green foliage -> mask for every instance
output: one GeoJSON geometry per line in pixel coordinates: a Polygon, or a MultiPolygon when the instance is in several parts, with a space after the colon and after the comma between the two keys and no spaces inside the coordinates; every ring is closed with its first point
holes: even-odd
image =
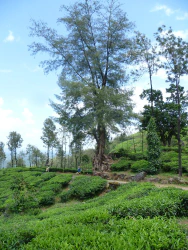
{"type": "Polygon", "coordinates": [[[85,154],[85,155],[82,156],[82,163],[89,163],[90,161],[90,160],[89,156],[85,154]]]}
{"type": "MultiPolygon", "coordinates": [[[[149,217],[152,218],[156,216],[164,216],[168,217],[179,216],[188,216],[188,212],[187,208],[188,202],[188,194],[184,191],[173,188],[166,188],[168,189],[152,190],[146,195],[136,197],[134,192],[134,199],[128,200],[121,201],[117,204],[110,206],[109,210],[110,214],[120,217],[134,216],[135,217],[141,216],[145,218],[149,217]]],[[[139,192],[140,195],[141,188],[139,192]]]]}
{"type": "Polygon", "coordinates": [[[125,171],[129,169],[130,169],[132,162],[131,160],[128,160],[124,158],[121,158],[118,162],[111,165],[111,170],[114,171],[125,171]]]}
{"type": "Polygon", "coordinates": [[[150,170],[148,166],[148,161],[144,160],[140,160],[135,162],[131,165],[131,168],[132,172],[140,172],[145,171],[146,173],[150,173],[150,170]]]}
{"type": "Polygon", "coordinates": [[[15,176],[15,177],[10,187],[10,188],[12,191],[12,203],[11,200],[7,207],[9,211],[14,212],[23,212],[29,209],[33,208],[37,206],[37,203],[34,197],[33,192],[36,190],[27,182],[26,182],[22,175],[18,175],[20,176],[15,176]]]}
{"type": "Polygon", "coordinates": [[[55,195],[54,191],[50,190],[46,190],[48,191],[45,191],[38,195],[37,198],[39,202],[39,206],[46,206],[53,205],[55,202],[55,195]]]}
{"type": "Polygon", "coordinates": [[[66,191],[63,191],[59,196],[61,200],[61,202],[66,202],[71,199],[72,195],[70,190],[66,191]]]}
{"type": "MultiPolygon", "coordinates": [[[[162,165],[161,166],[162,171],[167,172],[173,172],[178,173],[178,153],[173,151],[166,151],[162,153],[161,158],[162,165]]],[[[188,158],[187,154],[183,154],[182,159],[182,168],[183,172],[188,172],[188,158]]]]}
{"type": "Polygon", "coordinates": [[[20,134],[14,131],[13,131],[9,133],[7,145],[8,145],[8,149],[10,150],[11,154],[11,158],[12,168],[15,163],[16,168],[17,166],[17,149],[21,147],[23,140],[20,134]]]}
{"type": "Polygon", "coordinates": [[[107,181],[101,178],[102,177],[94,176],[95,177],[87,176],[78,176],[78,178],[77,176],[72,184],[71,182],[70,188],[71,196],[82,200],[83,199],[87,199],[92,197],[101,192],[105,189],[107,181]]]}
{"type": "MultiPolygon", "coordinates": [[[[36,211],[35,215],[11,215],[8,217],[0,216],[0,249],[11,250],[15,249],[36,250],[43,249],[47,250],[58,249],[97,249],[101,250],[106,249],[113,249],[117,250],[128,249],[132,250],[139,249],[158,249],[187,250],[188,244],[186,232],[178,225],[174,216],[188,216],[187,205],[188,207],[188,195],[186,191],[174,188],[167,188],[159,189],[150,183],[131,183],[122,185],[116,190],[83,202],[73,202],[65,204],[57,204],[44,210],[40,214],[36,211]]],[[[71,188],[68,192],[63,191],[62,195],[63,201],[68,200],[71,188]]],[[[76,183],[83,176],[79,176],[75,179],[76,183]]],[[[0,181],[5,176],[0,173],[0,181]]],[[[50,193],[46,196],[50,198],[50,193]]]]}
{"type": "Polygon", "coordinates": [[[126,73],[125,66],[133,59],[129,56],[126,61],[124,55],[131,52],[133,40],[129,32],[133,29],[134,25],[127,19],[126,15],[121,9],[116,1],[102,3],[99,1],[78,1],[74,5],[62,6],[67,15],[57,20],[67,28],[67,36],[58,35],[55,30],[50,28],[43,22],[37,22],[33,21],[31,29],[31,35],[45,39],[43,44],[37,43],[33,43],[30,47],[34,54],[41,52],[47,52],[52,59],[47,60],[42,64],[47,72],[62,68],[62,74],[59,78],[59,85],[61,89],[61,94],[57,97],[58,103],[51,102],[51,105],[58,114],[60,124],[65,125],[72,133],[75,140],[77,134],[83,135],[83,140],[87,136],[92,136],[95,141],[96,139],[98,154],[101,147],[103,153],[99,156],[101,161],[104,152],[106,141],[105,139],[110,131],[116,132],[128,122],[128,118],[133,116],[132,111],[133,107],[131,97],[132,91],[122,87],[128,79],[126,73]]]}
{"type": "Polygon", "coordinates": [[[60,184],[61,188],[66,187],[71,180],[72,178],[72,174],[67,174],[63,175],[57,175],[49,180],[46,184],[50,183],[48,184],[54,183],[52,184],[56,183],[54,184],[60,184]]]}
{"type": "Polygon", "coordinates": [[[146,161],[147,157],[146,154],[140,153],[129,153],[127,156],[129,159],[135,161],[145,159],[146,161]]]}
{"type": "Polygon", "coordinates": [[[159,173],[160,165],[161,165],[160,162],[159,158],[160,158],[161,151],[160,147],[160,143],[159,138],[156,131],[156,126],[154,118],[151,118],[149,123],[148,126],[147,140],[148,144],[148,152],[147,150],[148,158],[148,172],[154,174],[156,174],[158,171],[159,173]]]}

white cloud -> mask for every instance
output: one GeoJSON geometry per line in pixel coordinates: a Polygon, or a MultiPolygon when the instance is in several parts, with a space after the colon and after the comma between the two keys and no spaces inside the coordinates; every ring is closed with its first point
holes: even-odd
{"type": "Polygon", "coordinates": [[[143,100],[140,98],[140,94],[143,92],[143,88],[138,86],[134,88],[134,93],[132,97],[133,102],[136,104],[134,108],[134,112],[138,113],[142,111],[143,111],[144,104],[145,106],[148,103],[147,100],[143,100]]]}
{"type": "Polygon", "coordinates": [[[181,37],[183,39],[188,39],[188,30],[180,30],[176,31],[173,31],[173,34],[178,37],[181,37]]]}
{"type": "Polygon", "coordinates": [[[157,5],[149,12],[154,12],[163,10],[167,16],[173,15],[172,14],[176,11],[174,10],[173,10],[165,5],[157,5]]]}
{"type": "Polygon", "coordinates": [[[25,119],[25,123],[28,124],[34,124],[35,123],[33,119],[33,115],[29,110],[28,108],[24,108],[24,111],[22,113],[25,119]]]}
{"type": "Polygon", "coordinates": [[[166,72],[165,69],[160,68],[154,76],[158,77],[164,80],[168,79],[167,78],[166,72]]]}
{"type": "Polygon", "coordinates": [[[177,16],[176,19],[179,20],[184,20],[188,19],[188,12],[183,13],[181,16],[177,16]]]}
{"type": "Polygon", "coordinates": [[[9,35],[4,39],[4,42],[12,42],[16,39],[15,38],[12,31],[9,31],[9,35]]]}
{"type": "Polygon", "coordinates": [[[0,69],[0,73],[10,73],[13,72],[9,69],[0,69]]]}

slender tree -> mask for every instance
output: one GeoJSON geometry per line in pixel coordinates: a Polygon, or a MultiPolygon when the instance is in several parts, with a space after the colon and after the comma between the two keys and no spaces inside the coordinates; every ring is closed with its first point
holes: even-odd
{"type": "Polygon", "coordinates": [[[5,146],[3,142],[0,142],[0,166],[3,167],[5,159],[6,159],[6,155],[4,151],[4,146],[5,146]]]}
{"type": "Polygon", "coordinates": [[[26,154],[28,157],[30,168],[32,165],[32,145],[28,144],[26,148],[26,154]]]}
{"type": "Polygon", "coordinates": [[[167,81],[176,86],[176,102],[178,106],[177,126],[178,130],[177,136],[178,142],[178,152],[179,158],[178,156],[179,166],[179,175],[181,178],[182,174],[182,165],[181,154],[182,148],[181,150],[182,145],[181,138],[180,133],[181,135],[181,105],[179,89],[180,81],[181,77],[188,74],[188,43],[184,41],[183,40],[183,39],[174,35],[172,28],[170,28],[167,31],[165,26],[161,26],[163,27],[159,27],[158,31],[155,35],[160,47],[160,52],[159,54],[164,57],[164,59],[161,65],[166,71],[168,79],[167,81]]]}
{"type": "Polygon", "coordinates": [[[37,167],[41,165],[44,165],[45,163],[45,155],[35,146],[30,146],[32,147],[31,150],[32,155],[31,153],[32,164],[37,167]]]}
{"type": "Polygon", "coordinates": [[[150,91],[151,113],[152,116],[153,114],[153,76],[157,71],[159,67],[159,60],[158,55],[156,51],[156,46],[152,45],[151,40],[149,39],[143,34],[139,32],[136,32],[136,36],[132,54],[132,56],[136,58],[135,62],[139,67],[140,68],[135,70],[134,69],[133,74],[137,76],[137,77],[142,75],[147,72],[149,77],[150,91]]]}
{"type": "Polygon", "coordinates": [[[44,127],[42,128],[43,134],[41,138],[44,144],[47,148],[47,158],[46,165],[50,164],[49,163],[49,159],[50,149],[54,149],[53,148],[55,145],[57,141],[57,136],[56,127],[53,122],[52,119],[48,118],[44,121],[44,127]]]}
{"type": "Polygon", "coordinates": [[[23,140],[20,134],[14,131],[12,132],[10,132],[8,138],[7,136],[8,140],[7,144],[9,149],[11,153],[11,157],[12,167],[14,166],[14,162],[15,160],[15,165],[17,168],[17,149],[21,147],[22,145],[23,140]]]}
{"type": "Polygon", "coordinates": [[[73,5],[69,6],[62,6],[62,8],[67,14],[63,17],[58,19],[59,24],[64,24],[67,28],[67,36],[58,35],[56,31],[48,27],[45,23],[33,21],[31,29],[31,35],[45,39],[45,43],[33,43],[30,48],[34,55],[40,52],[46,52],[51,56],[52,60],[47,60],[41,63],[46,72],[60,68],[62,69],[62,73],[59,79],[59,85],[61,89],[61,94],[57,97],[60,102],[51,104],[54,109],[58,114],[60,124],[65,125],[71,133],[78,124],[82,133],[95,139],[97,145],[94,163],[96,170],[101,170],[106,143],[106,139],[110,131],[117,132],[120,127],[124,127],[129,120],[132,110],[132,105],[130,97],[133,93],[123,87],[128,79],[126,72],[126,67],[130,62],[129,52],[131,48],[132,40],[129,32],[133,30],[134,25],[128,20],[126,15],[115,0],[110,0],[105,3],[100,3],[102,1],[86,0],[77,2],[73,5]]]}

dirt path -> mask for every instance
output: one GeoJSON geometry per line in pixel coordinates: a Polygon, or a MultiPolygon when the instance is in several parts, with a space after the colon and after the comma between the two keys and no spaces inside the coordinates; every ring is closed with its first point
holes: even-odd
{"type": "MultiPolygon", "coordinates": [[[[160,188],[169,187],[173,187],[182,189],[188,191],[188,186],[182,186],[174,184],[165,184],[155,183],[151,182],[157,187],[160,188]]],[[[112,183],[126,184],[130,182],[123,181],[113,180],[107,180],[109,184],[112,183]]]]}

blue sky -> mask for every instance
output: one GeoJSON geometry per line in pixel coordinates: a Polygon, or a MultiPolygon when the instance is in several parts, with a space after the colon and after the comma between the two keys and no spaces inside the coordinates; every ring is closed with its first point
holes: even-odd
{"type": "MultiPolygon", "coordinates": [[[[56,21],[63,14],[58,10],[62,4],[67,4],[67,1],[61,0],[57,0],[53,1],[49,0],[0,0],[0,95],[0,140],[7,144],[7,137],[10,131],[16,131],[20,133],[24,141],[23,145],[24,147],[29,143],[43,149],[42,141],[40,139],[44,120],[50,116],[55,115],[52,109],[49,105],[49,99],[55,100],[54,95],[59,93],[59,87],[57,86],[58,72],[53,72],[47,75],[44,74],[43,69],[39,67],[39,62],[45,58],[48,59],[48,55],[38,55],[34,58],[28,50],[28,45],[34,41],[32,37],[29,37],[29,33],[30,19],[41,20],[46,22],[52,27],[57,28],[56,21]]],[[[145,34],[153,41],[153,35],[162,24],[172,27],[176,35],[180,36],[188,42],[188,0],[161,0],[157,1],[153,0],[120,0],[119,2],[123,4],[122,8],[127,12],[129,20],[135,23],[136,29],[145,34]]],[[[135,91],[134,99],[137,104],[137,111],[142,108],[144,102],[139,100],[138,96],[141,92],[143,88],[148,88],[148,80],[145,75],[136,83],[134,83],[135,91]]],[[[167,85],[164,72],[161,70],[154,80],[154,88],[166,89],[167,85]]],[[[182,78],[182,85],[187,89],[188,76],[182,78]]],[[[75,0],[69,0],[68,4],[76,2],[75,0]]]]}

